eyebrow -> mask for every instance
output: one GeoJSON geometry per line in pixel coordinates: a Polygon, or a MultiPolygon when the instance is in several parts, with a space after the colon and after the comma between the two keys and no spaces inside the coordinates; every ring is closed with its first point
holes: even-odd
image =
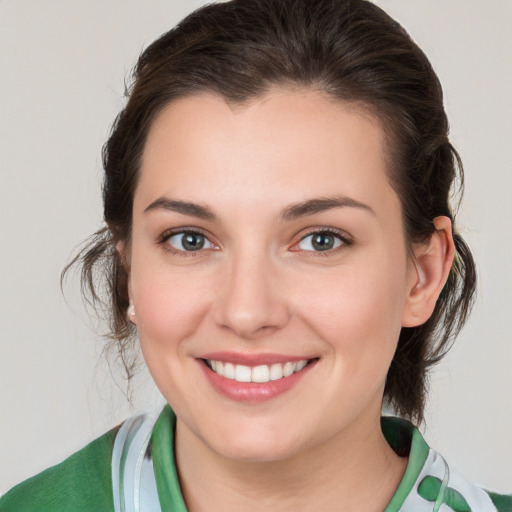
{"type": "Polygon", "coordinates": [[[217,220],[217,217],[212,210],[205,206],[195,203],[177,200],[172,200],[165,197],[160,197],[154,201],[148,206],[145,208],[144,213],[154,210],[158,210],[160,209],[172,211],[185,215],[192,216],[205,220],[217,220]]]}
{"type": "MultiPolygon", "coordinates": [[[[289,221],[336,208],[347,207],[361,209],[369,212],[374,215],[376,214],[371,207],[357,200],[344,196],[334,196],[332,197],[325,197],[315,198],[302,202],[292,204],[285,208],[280,214],[280,218],[285,221],[289,221]]],[[[219,219],[209,207],[195,203],[185,201],[175,200],[165,197],[160,197],[145,208],[144,213],[154,210],[159,210],[161,209],[176,212],[184,215],[193,216],[205,220],[215,221],[219,219]]]]}
{"type": "Polygon", "coordinates": [[[335,196],[331,197],[325,197],[315,198],[302,202],[290,205],[281,212],[281,219],[288,221],[336,208],[347,207],[361,209],[375,215],[374,210],[368,205],[354,199],[344,196],[335,196]]]}

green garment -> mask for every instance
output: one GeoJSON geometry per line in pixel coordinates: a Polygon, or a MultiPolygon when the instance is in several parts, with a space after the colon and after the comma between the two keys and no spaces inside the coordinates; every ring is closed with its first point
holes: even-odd
{"type": "MultiPolygon", "coordinates": [[[[429,448],[418,430],[404,420],[388,417],[382,419],[382,429],[387,441],[399,455],[410,457],[406,471],[394,496],[384,512],[435,512],[439,511],[468,512],[512,512],[512,495],[500,495],[482,490],[471,484],[449,469],[443,458],[429,448]]],[[[114,512],[114,506],[111,463],[114,443],[118,427],[97,439],[61,463],[17,485],[0,499],[0,512],[114,512]]],[[[182,496],[175,465],[174,446],[175,417],[170,407],[166,405],[154,426],[148,453],[152,460],[159,501],[163,512],[186,512],[186,507],[182,496]]]]}
{"type": "Polygon", "coordinates": [[[16,486],[0,499],[0,512],[86,512],[105,512],[114,510],[112,489],[111,468],[110,464],[114,440],[118,429],[113,429],[89,444],[84,448],[77,452],[61,463],[48,469],[16,486]]]}

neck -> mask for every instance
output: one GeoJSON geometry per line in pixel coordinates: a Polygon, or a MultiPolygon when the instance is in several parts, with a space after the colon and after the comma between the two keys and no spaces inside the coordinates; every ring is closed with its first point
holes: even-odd
{"type": "Polygon", "coordinates": [[[277,512],[293,510],[337,510],[341,512],[365,512],[382,511],[390,501],[406,468],[407,460],[396,455],[384,439],[380,427],[380,415],[376,414],[372,421],[356,421],[348,428],[318,446],[283,460],[264,462],[250,462],[227,459],[211,450],[178,420],[176,432],[176,454],[179,476],[183,494],[189,512],[205,512],[213,509],[219,512],[237,511],[250,512],[267,509],[277,512]]]}

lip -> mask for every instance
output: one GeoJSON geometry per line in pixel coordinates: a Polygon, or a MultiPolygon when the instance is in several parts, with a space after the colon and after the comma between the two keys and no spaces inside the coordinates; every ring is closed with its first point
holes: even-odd
{"type": "Polygon", "coordinates": [[[211,353],[196,359],[206,378],[215,391],[227,398],[234,401],[251,404],[256,404],[272,400],[296,387],[318,362],[318,358],[311,358],[291,356],[286,356],[278,354],[262,354],[254,355],[223,353],[211,353]],[[204,359],[209,359],[236,364],[242,364],[248,366],[256,366],[264,364],[284,363],[288,361],[294,362],[306,359],[311,360],[303,369],[287,377],[263,383],[241,382],[223,377],[211,370],[206,364],[204,359]]]}

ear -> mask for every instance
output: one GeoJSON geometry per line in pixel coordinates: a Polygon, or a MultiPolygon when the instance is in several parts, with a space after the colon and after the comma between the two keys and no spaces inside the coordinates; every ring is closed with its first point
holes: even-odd
{"type": "Polygon", "coordinates": [[[412,262],[411,277],[408,284],[408,292],[402,320],[402,327],[416,327],[426,322],[433,313],[437,300],[445,284],[452,266],[455,253],[455,248],[452,235],[452,222],[447,216],[438,216],[433,221],[435,230],[428,242],[414,247],[414,258],[412,262]]]}
{"type": "Polygon", "coordinates": [[[129,306],[127,312],[127,319],[136,326],[136,319],[135,308],[133,300],[131,285],[130,260],[129,255],[129,247],[125,242],[119,241],[116,245],[116,249],[119,255],[127,274],[127,283],[129,302],[129,306]]]}

